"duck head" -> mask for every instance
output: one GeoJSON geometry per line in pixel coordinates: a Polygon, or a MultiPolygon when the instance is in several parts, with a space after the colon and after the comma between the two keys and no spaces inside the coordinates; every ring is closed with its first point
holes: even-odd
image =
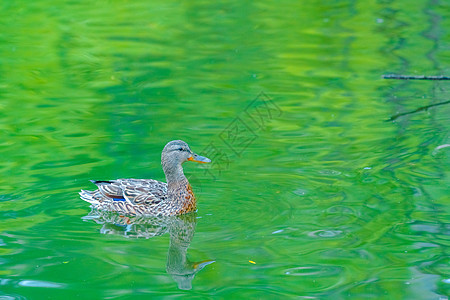
{"type": "Polygon", "coordinates": [[[161,159],[161,164],[167,179],[167,183],[174,181],[178,181],[185,178],[181,164],[187,161],[192,161],[200,163],[209,163],[212,161],[205,157],[201,156],[197,154],[192,151],[187,143],[181,140],[174,140],[166,144],[162,152],[161,159]]]}

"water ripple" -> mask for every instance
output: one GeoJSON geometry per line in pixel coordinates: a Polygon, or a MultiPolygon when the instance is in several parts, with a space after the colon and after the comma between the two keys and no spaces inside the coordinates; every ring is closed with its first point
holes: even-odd
{"type": "Polygon", "coordinates": [[[340,235],[344,232],[341,230],[318,230],[308,233],[308,236],[314,237],[329,238],[335,237],[340,235]]]}
{"type": "Polygon", "coordinates": [[[53,288],[64,288],[65,286],[65,284],[50,282],[46,281],[34,280],[23,280],[19,282],[18,283],[19,286],[30,287],[34,287],[53,288]]]}
{"type": "Polygon", "coordinates": [[[305,276],[324,277],[333,276],[338,274],[342,272],[342,268],[341,267],[326,265],[318,265],[316,266],[308,266],[296,267],[288,269],[284,271],[284,274],[292,276],[305,276]]]}

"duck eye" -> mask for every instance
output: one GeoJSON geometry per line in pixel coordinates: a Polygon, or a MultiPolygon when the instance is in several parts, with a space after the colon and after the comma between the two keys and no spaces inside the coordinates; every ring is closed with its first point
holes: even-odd
{"type": "Polygon", "coordinates": [[[184,149],[183,148],[179,148],[178,151],[183,151],[184,149]]]}

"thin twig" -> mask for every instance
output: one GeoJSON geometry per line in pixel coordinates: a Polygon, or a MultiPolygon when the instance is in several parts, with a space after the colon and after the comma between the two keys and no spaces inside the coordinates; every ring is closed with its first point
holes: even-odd
{"type": "Polygon", "coordinates": [[[386,120],[386,122],[393,121],[402,116],[403,116],[415,113],[421,111],[426,110],[432,107],[438,106],[450,103],[450,100],[447,101],[438,103],[437,103],[421,107],[409,112],[401,113],[395,115],[390,118],[391,119],[386,120]]]}
{"type": "Polygon", "coordinates": [[[421,75],[417,76],[411,75],[400,75],[391,74],[387,75],[382,75],[382,78],[385,79],[391,79],[410,80],[450,80],[450,77],[446,76],[427,76],[421,75]]]}

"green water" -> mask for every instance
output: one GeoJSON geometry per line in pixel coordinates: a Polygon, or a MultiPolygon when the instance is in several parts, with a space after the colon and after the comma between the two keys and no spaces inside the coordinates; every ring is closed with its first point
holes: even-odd
{"type": "Polygon", "coordinates": [[[191,297],[201,298],[322,299],[447,299],[450,292],[449,244],[450,105],[440,105],[386,122],[391,116],[449,100],[449,81],[405,81],[380,79],[382,74],[449,75],[449,3],[441,0],[389,1],[238,1],[220,2],[198,1],[31,1],[19,0],[0,3],[0,299],[137,299],[191,297]],[[78,198],[78,190],[93,188],[88,179],[143,178],[165,179],[160,166],[160,151],[172,139],[185,139],[193,150],[214,160],[209,169],[191,162],[183,165],[198,197],[198,214],[164,222],[91,217],[89,205],[78,198]]]}

